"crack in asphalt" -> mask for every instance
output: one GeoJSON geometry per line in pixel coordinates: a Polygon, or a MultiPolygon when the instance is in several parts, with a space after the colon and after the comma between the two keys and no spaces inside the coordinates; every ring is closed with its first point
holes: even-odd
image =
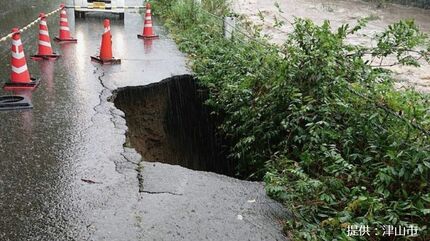
{"type": "Polygon", "coordinates": [[[179,193],[175,193],[167,191],[159,191],[161,192],[155,191],[148,191],[142,190],[144,191],[140,191],[140,193],[144,193],[153,195],[160,194],[166,194],[178,196],[182,196],[184,194],[179,193]]]}
{"type": "MultiPolygon", "coordinates": [[[[98,79],[101,85],[104,89],[109,89],[109,90],[111,89],[107,88],[102,79],[105,75],[105,74],[104,70],[99,77],[98,75],[98,79]]],[[[99,69],[97,66],[96,71],[99,69]]]]}
{"type": "MultiPolygon", "coordinates": [[[[113,124],[114,128],[122,130],[119,126],[119,124],[115,121],[115,117],[125,118],[115,113],[115,108],[110,107],[108,112],[104,113],[97,108],[101,106],[106,102],[104,101],[109,101],[113,94],[114,90],[112,90],[105,85],[103,78],[106,72],[102,71],[97,78],[102,88],[98,95],[99,103],[92,107],[94,113],[91,117],[90,121],[92,121],[90,125],[79,132],[80,136],[81,136],[90,129],[96,126],[96,121],[95,117],[99,114],[105,115],[109,115],[109,121],[113,124]],[[111,92],[109,96],[105,91],[111,92]],[[106,97],[106,99],[103,98],[106,97]]],[[[175,193],[171,192],[159,192],[145,191],[143,185],[143,177],[139,166],[143,159],[138,162],[133,161],[126,156],[126,150],[124,145],[122,151],[120,154],[126,162],[130,163],[135,166],[134,170],[137,172],[136,178],[138,186],[138,193],[145,193],[154,195],[159,194],[165,194],[177,196],[182,196],[182,194],[175,193]]],[[[121,172],[120,167],[120,162],[114,161],[115,168],[115,172],[125,176],[126,174],[121,172]]],[[[98,73],[101,67],[96,66],[94,71],[94,75],[98,73]]]]}
{"type": "MultiPolygon", "coordinates": [[[[80,131],[78,135],[83,136],[83,132],[84,133],[95,125],[95,121],[94,119],[97,114],[102,114],[96,108],[102,105],[102,99],[103,91],[107,89],[103,82],[104,81],[100,78],[104,77],[105,73],[103,71],[101,75],[96,78],[98,78],[100,83],[103,88],[103,90],[101,90],[98,97],[99,97],[99,103],[96,105],[92,107],[93,111],[95,112],[91,117],[90,122],[91,120],[91,124],[87,127],[80,131]]],[[[99,68],[100,67],[96,67],[96,68],[93,72],[94,74],[98,72],[99,68]]]]}
{"type": "MultiPolygon", "coordinates": [[[[109,101],[113,94],[114,90],[107,87],[103,81],[103,77],[106,76],[104,70],[98,77],[99,82],[103,89],[99,94],[99,104],[93,107],[95,114],[91,117],[92,125],[87,128],[88,129],[95,125],[94,117],[98,114],[104,114],[108,115],[108,113],[103,113],[98,111],[96,108],[103,105],[104,101],[109,101]],[[104,95],[105,91],[110,91],[109,95],[104,95]],[[103,96],[106,96],[106,100],[103,99],[103,96]]],[[[126,155],[126,150],[124,144],[122,147],[122,151],[120,154],[124,159],[125,161],[130,163],[135,166],[134,170],[137,172],[136,178],[138,186],[138,190],[140,193],[143,188],[141,182],[143,178],[141,173],[139,167],[140,162],[135,162],[129,159],[126,155]]],[[[109,119],[111,123],[113,123],[114,128],[121,130],[123,129],[119,128],[117,123],[114,119],[115,117],[124,118],[114,112],[114,108],[110,107],[109,110],[109,119]]],[[[120,174],[125,176],[126,174],[121,172],[118,162],[114,161],[115,171],[120,174]]],[[[96,67],[94,73],[98,72],[99,68],[100,67],[96,67]]]]}
{"type": "MultiPolygon", "coordinates": [[[[95,122],[95,118],[97,114],[103,114],[108,115],[110,116],[109,120],[113,123],[115,129],[120,129],[115,121],[114,122],[113,116],[118,116],[113,112],[112,108],[109,109],[109,113],[104,113],[97,110],[97,108],[103,105],[103,97],[105,92],[103,91],[109,91],[112,96],[112,90],[107,87],[104,83],[102,78],[105,76],[105,72],[103,72],[96,78],[100,81],[99,82],[103,89],[102,89],[98,95],[99,103],[96,105],[92,107],[94,113],[91,117],[90,122],[91,120],[91,124],[79,132],[79,136],[83,136],[83,132],[84,133],[90,129],[96,124],[95,122]]],[[[99,68],[97,66],[93,73],[95,74],[98,72],[99,68]]],[[[109,98],[110,97],[106,98],[109,99],[109,98]]]]}
{"type": "Polygon", "coordinates": [[[126,156],[124,152],[123,153],[122,151],[121,156],[123,156],[126,161],[131,163],[135,165],[139,165],[140,162],[136,162],[132,161],[127,157],[126,156]]]}

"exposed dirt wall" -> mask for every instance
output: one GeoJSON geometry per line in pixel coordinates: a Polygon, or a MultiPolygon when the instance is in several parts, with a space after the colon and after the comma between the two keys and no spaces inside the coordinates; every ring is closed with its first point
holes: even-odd
{"type": "Polygon", "coordinates": [[[121,88],[115,92],[115,105],[125,113],[129,131],[127,135],[129,144],[140,153],[145,161],[154,161],[184,166],[191,169],[209,171],[229,175],[234,175],[234,165],[228,162],[225,156],[222,145],[223,141],[216,135],[214,122],[210,116],[209,111],[204,104],[207,93],[204,89],[197,86],[193,77],[189,75],[171,77],[153,85],[121,88]]]}

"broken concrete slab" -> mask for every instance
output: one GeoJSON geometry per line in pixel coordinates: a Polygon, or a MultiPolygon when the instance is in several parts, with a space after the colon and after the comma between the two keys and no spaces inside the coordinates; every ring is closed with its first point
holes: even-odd
{"type": "Polygon", "coordinates": [[[152,162],[143,162],[143,169],[141,174],[143,178],[143,188],[138,207],[140,211],[142,233],[145,240],[283,240],[287,240],[282,231],[282,221],[287,212],[281,204],[269,199],[265,193],[263,183],[240,180],[213,173],[190,170],[179,166],[152,162]]]}

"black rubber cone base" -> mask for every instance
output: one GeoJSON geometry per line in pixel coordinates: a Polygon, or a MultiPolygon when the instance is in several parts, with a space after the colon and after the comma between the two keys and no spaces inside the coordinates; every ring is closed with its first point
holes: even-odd
{"type": "Polygon", "coordinates": [[[121,59],[112,58],[111,60],[103,60],[98,56],[91,56],[91,60],[101,64],[110,64],[112,65],[117,64],[121,64],[121,59]]]}
{"type": "Polygon", "coordinates": [[[67,39],[62,39],[58,37],[55,37],[54,39],[59,42],[62,43],[76,43],[77,41],[78,40],[73,38],[67,39]]]}
{"type": "Polygon", "coordinates": [[[14,96],[0,96],[0,111],[18,110],[29,109],[33,108],[33,106],[29,100],[26,97],[17,95],[12,95],[14,96]]]}
{"type": "Polygon", "coordinates": [[[38,85],[41,79],[31,78],[31,82],[27,83],[12,82],[8,82],[4,84],[3,88],[5,91],[24,90],[31,90],[35,89],[38,85]]]}
{"type": "Polygon", "coordinates": [[[160,37],[157,35],[144,36],[144,35],[139,34],[136,36],[140,39],[156,39],[160,37]]]}
{"type": "Polygon", "coordinates": [[[40,60],[55,60],[59,58],[61,56],[58,54],[54,53],[51,55],[32,55],[31,58],[33,60],[39,61],[40,60]]]}

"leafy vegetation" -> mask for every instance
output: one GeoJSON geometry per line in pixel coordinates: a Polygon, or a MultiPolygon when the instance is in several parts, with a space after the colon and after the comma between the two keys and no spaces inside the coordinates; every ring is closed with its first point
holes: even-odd
{"type": "Polygon", "coordinates": [[[393,64],[420,65],[419,59],[429,61],[430,48],[419,47],[428,44],[427,36],[420,32],[413,21],[407,20],[394,24],[375,37],[376,47],[352,46],[344,40],[349,36],[355,34],[367,23],[363,19],[355,26],[345,25],[333,31],[328,21],[319,26],[309,20],[297,19],[293,24],[293,31],[283,46],[270,45],[257,31],[250,30],[253,38],[249,39],[238,33],[232,41],[222,37],[222,21],[213,15],[223,16],[229,12],[224,0],[205,1],[200,9],[190,0],[160,0],[154,3],[156,11],[163,16],[166,25],[172,32],[181,50],[190,56],[192,68],[200,82],[210,90],[209,104],[213,109],[213,114],[222,120],[218,131],[231,143],[230,158],[238,163],[238,175],[254,179],[264,179],[268,194],[288,207],[293,216],[285,222],[285,232],[294,240],[383,240],[382,233],[376,236],[373,229],[384,225],[419,226],[419,240],[430,240],[430,140],[430,97],[410,89],[396,90],[390,72],[381,68],[380,61],[392,55],[397,61],[393,64]],[[348,237],[347,227],[351,225],[367,225],[371,228],[372,236],[348,237]]]}

